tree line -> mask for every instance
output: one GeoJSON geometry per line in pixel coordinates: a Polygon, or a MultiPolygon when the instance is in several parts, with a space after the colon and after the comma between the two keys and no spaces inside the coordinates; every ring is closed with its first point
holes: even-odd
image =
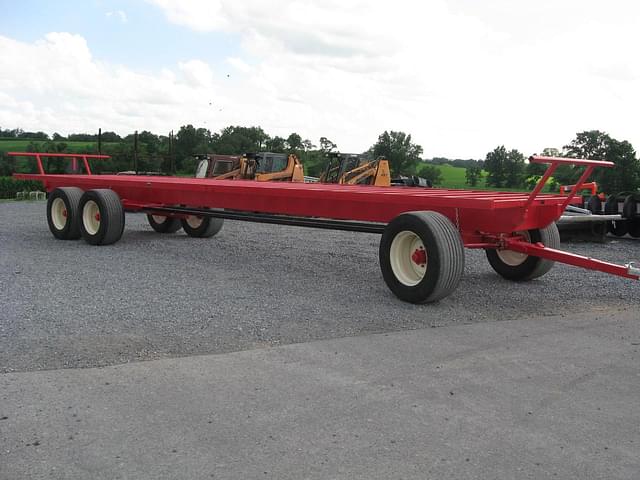
{"type": "MultiPolygon", "coordinates": [[[[21,129],[0,129],[0,176],[9,175],[16,171],[34,170],[35,165],[32,160],[9,157],[3,153],[2,139],[28,139],[27,151],[100,153],[112,156],[108,161],[94,162],[93,170],[98,173],[132,170],[172,174],[193,175],[196,165],[195,154],[208,153],[235,155],[249,152],[270,151],[276,153],[296,153],[302,161],[307,175],[318,177],[325,167],[327,153],[339,150],[339,146],[326,137],[320,137],[316,144],[294,132],[286,137],[268,135],[261,127],[228,126],[217,132],[184,124],[175,134],[159,135],[146,131],[124,136],[108,131],[99,134],[76,133],[65,136],[55,133],[50,136],[44,132],[28,132],[21,129]],[[82,147],[71,142],[86,142],[82,147]]],[[[484,180],[486,186],[492,188],[522,189],[533,186],[544,172],[546,166],[527,162],[525,156],[516,149],[508,149],[502,145],[487,153],[484,160],[436,158],[423,160],[423,147],[414,142],[411,135],[404,132],[391,130],[382,132],[368,150],[359,153],[364,158],[374,159],[382,156],[388,159],[393,175],[417,175],[427,178],[437,185],[443,181],[439,166],[446,164],[465,168],[467,184],[474,188],[484,180]]],[[[553,148],[543,149],[541,155],[575,157],[613,161],[615,168],[597,168],[592,177],[606,193],[637,190],[640,186],[640,164],[632,145],[627,141],[620,141],[599,130],[580,132],[561,150],[553,148]]],[[[560,184],[576,183],[582,169],[562,165],[554,174],[553,182],[560,184]]],[[[62,166],[49,159],[47,169],[55,173],[63,173],[62,166]]]]}
{"type": "MultiPolygon", "coordinates": [[[[579,132],[574,139],[560,150],[555,148],[545,148],[540,155],[548,156],[611,161],[616,165],[612,168],[596,168],[590,179],[599,183],[599,190],[608,193],[616,193],[626,191],[634,191],[640,188],[640,162],[632,145],[627,141],[616,140],[606,133],[598,130],[579,132]]],[[[515,149],[507,150],[503,144],[487,154],[483,166],[486,176],[486,186],[498,188],[515,188],[532,187],[544,173],[548,165],[527,162],[524,155],[515,149]]],[[[554,172],[552,185],[568,185],[577,182],[584,168],[568,165],[562,165],[554,172]]],[[[467,171],[468,183],[472,184],[474,172],[467,171]]]]}
{"type": "MultiPolygon", "coordinates": [[[[217,132],[184,124],[175,134],[159,135],[145,131],[121,137],[112,131],[99,134],[71,134],[65,137],[57,133],[51,136],[41,131],[35,136],[20,129],[8,130],[0,129],[0,139],[29,139],[26,151],[55,152],[66,152],[99,153],[112,156],[109,160],[93,162],[93,170],[97,173],[115,172],[135,169],[139,171],[189,175],[194,173],[197,162],[193,155],[205,153],[236,155],[249,152],[269,151],[276,153],[296,153],[301,160],[308,176],[319,176],[325,167],[327,153],[338,151],[338,145],[326,137],[320,137],[317,144],[294,132],[286,137],[270,136],[260,127],[229,126],[217,132]],[[70,142],[87,142],[81,147],[70,142]]],[[[389,160],[391,169],[395,175],[420,173],[422,147],[414,143],[410,134],[393,131],[384,131],[366,152],[353,152],[372,159],[383,156],[389,160]]],[[[0,140],[0,176],[9,175],[15,171],[34,170],[36,164],[30,159],[9,157],[3,154],[0,140]]],[[[64,166],[55,160],[48,159],[45,168],[53,173],[63,173],[64,166]]]]}

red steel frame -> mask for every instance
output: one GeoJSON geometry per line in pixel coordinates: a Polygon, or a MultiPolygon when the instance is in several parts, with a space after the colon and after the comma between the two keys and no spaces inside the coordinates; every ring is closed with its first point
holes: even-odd
{"type": "Polygon", "coordinates": [[[323,184],[307,184],[280,182],[257,182],[249,180],[224,180],[154,176],[116,175],[93,175],[89,167],[88,159],[109,158],[102,155],[30,153],[10,152],[9,155],[36,157],[40,174],[14,174],[19,178],[40,181],[47,191],[66,186],[74,186],[86,190],[101,188],[111,189],[119,195],[126,210],[151,212],[156,208],[180,205],[201,208],[212,208],[293,216],[387,223],[400,214],[412,211],[436,211],[448,217],[460,233],[466,248],[492,248],[507,249],[552,260],[634,279],[640,279],[636,268],[631,265],[620,266],[526,242],[517,232],[545,227],[559,218],[581,185],[597,166],[612,167],[613,162],[538,156],[529,157],[531,162],[551,164],[531,193],[458,190],[323,184]],[[584,166],[585,170],[569,195],[541,194],[543,187],[560,164],[584,166]],[[87,173],[83,175],[45,174],[40,158],[49,156],[82,159],[87,173]]]}

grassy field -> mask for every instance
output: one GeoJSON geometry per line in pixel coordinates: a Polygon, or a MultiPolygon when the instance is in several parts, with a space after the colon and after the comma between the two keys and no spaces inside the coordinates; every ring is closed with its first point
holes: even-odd
{"type": "MultiPolygon", "coordinates": [[[[21,139],[6,138],[0,138],[0,151],[7,152],[12,151],[25,152],[30,142],[42,144],[47,142],[43,140],[21,139]]],[[[83,153],[92,152],[97,149],[97,142],[69,141],[64,141],[61,143],[66,143],[69,150],[73,153],[83,153]]],[[[103,146],[112,145],[108,143],[103,143],[103,146]]]]}
{"type": "MultiPolygon", "coordinates": [[[[489,190],[512,191],[530,191],[526,188],[507,188],[503,187],[498,189],[494,187],[489,187],[485,185],[486,176],[486,172],[482,171],[482,178],[476,186],[472,188],[470,185],[466,184],[466,169],[461,167],[456,167],[446,164],[436,166],[440,169],[443,178],[443,182],[436,186],[440,188],[460,189],[489,190]]],[[[549,192],[550,187],[546,186],[543,192],[549,192]]]]}
{"type": "MultiPolygon", "coordinates": [[[[438,165],[443,178],[442,184],[437,186],[444,188],[461,189],[467,189],[471,187],[466,183],[466,169],[461,167],[456,167],[446,164],[438,165]]],[[[486,188],[484,179],[485,173],[483,171],[483,177],[475,188],[482,189],[486,188]]]]}

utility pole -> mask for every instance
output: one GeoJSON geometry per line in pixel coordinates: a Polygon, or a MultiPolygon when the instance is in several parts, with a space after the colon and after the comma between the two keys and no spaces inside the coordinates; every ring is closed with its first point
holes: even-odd
{"type": "Polygon", "coordinates": [[[171,175],[175,175],[175,166],[174,151],[174,147],[173,143],[174,139],[174,134],[173,130],[172,130],[169,135],[169,145],[170,167],[170,173],[171,175]]]}
{"type": "Polygon", "coordinates": [[[137,176],[138,174],[138,132],[136,129],[134,136],[134,169],[137,176]]]}

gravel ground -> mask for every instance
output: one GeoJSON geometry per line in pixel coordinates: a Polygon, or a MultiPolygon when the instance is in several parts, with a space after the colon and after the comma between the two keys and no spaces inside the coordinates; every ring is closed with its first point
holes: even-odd
{"type": "MultiPolygon", "coordinates": [[[[379,235],[328,231],[227,221],[219,235],[210,239],[193,239],[182,233],[163,236],[152,231],[143,215],[128,215],[124,237],[113,246],[93,247],[83,242],[56,241],[47,229],[45,202],[0,203],[0,372],[97,366],[166,357],[216,353],[372,333],[443,326],[452,324],[506,320],[595,311],[609,317],[623,310],[640,311],[640,292],[637,282],[557,264],[548,275],[532,282],[517,284],[501,279],[491,269],[481,251],[467,251],[464,279],[455,293],[436,304],[417,306],[400,302],[388,290],[381,277],[377,257],[379,235]]],[[[564,249],[618,263],[640,259],[640,242],[632,239],[616,239],[606,244],[582,243],[563,244],[564,249]]]]}

